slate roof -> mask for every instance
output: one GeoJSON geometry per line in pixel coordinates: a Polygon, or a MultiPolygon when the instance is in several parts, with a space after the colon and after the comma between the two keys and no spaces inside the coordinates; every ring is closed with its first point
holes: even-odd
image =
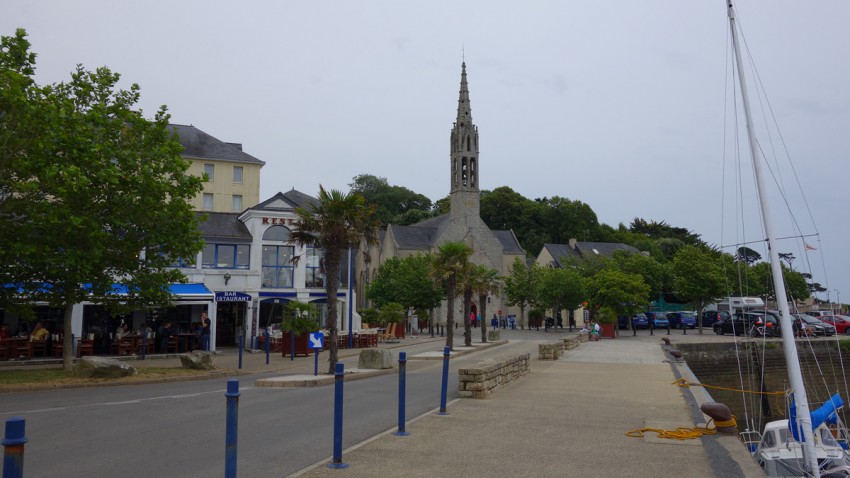
{"type": "Polygon", "coordinates": [[[170,124],[168,128],[175,133],[184,149],[183,156],[200,159],[211,160],[222,160],[263,165],[266,163],[242,151],[240,144],[224,142],[193,126],[170,124]]]}
{"type": "Polygon", "coordinates": [[[567,244],[544,244],[544,248],[548,249],[555,261],[557,266],[563,266],[560,262],[561,258],[577,257],[590,257],[597,255],[611,257],[616,250],[622,250],[633,253],[641,252],[637,248],[621,243],[589,242],[576,242],[576,248],[574,249],[567,244]]]}
{"type": "Polygon", "coordinates": [[[507,254],[525,254],[525,252],[519,243],[514,233],[510,230],[494,230],[492,231],[503,247],[503,252],[507,254]]]}
{"type": "Polygon", "coordinates": [[[399,226],[393,225],[392,227],[394,238],[399,248],[404,249],[428,249],[436,240],[439,229],[436,227],[422,227],[418,225],[404,226],[399,226]]]}
{"type": "Polygon", "coordinates": [[[196,213],[200,216],[206,215],[206,221],[200,222],[200,229],[203,237],[208,238],[222,239],[234,242],[244,243],[248,243],[252,242],[252,237],[246,226],[238,218],[241,213],[228,213],[208,212],[206,213],[196,213]]]}
{"type": "Polygon", "coordinates": [[[292,210],[298,207],[307,207],[310,205],[319,205],[319,200],[313,197],[293,189],[285,193],[279,192],[270,198],[262,202],[256,206],[249,209],[263,209],[286,210],[292,210]]]}

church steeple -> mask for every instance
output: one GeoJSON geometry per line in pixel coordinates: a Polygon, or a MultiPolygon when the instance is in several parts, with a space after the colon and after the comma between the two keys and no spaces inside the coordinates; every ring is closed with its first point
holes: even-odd
{"type": "Polygon", "coordinates": [[[479,151],[477,127],[472,123],[472,118],[468,87],[465,60],[462,65],[460,89],[458,103],[457,118],[451,133],[451,186],[450,191],[453,195],[457,191],[479,192],[478,171],[478,155],[479,151]]]}

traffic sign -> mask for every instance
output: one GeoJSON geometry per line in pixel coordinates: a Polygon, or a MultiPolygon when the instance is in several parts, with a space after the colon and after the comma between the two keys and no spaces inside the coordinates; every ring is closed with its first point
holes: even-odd
{"type": "Polygon", "coordinates": [[[310,347],[314,349],[324,349],[323,340],[324,336],[322,332],[311,332],[309,335],[310,347]]]}

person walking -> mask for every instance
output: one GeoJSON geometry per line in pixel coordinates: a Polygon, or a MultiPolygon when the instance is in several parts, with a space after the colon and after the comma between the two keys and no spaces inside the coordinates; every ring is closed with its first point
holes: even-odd
{"type": "Polygon", "coordinates": [[[201,334],[200,334],[202,350],[206,351],[210,351],[211,323],[206,312],[201,313],[201,334]]]}

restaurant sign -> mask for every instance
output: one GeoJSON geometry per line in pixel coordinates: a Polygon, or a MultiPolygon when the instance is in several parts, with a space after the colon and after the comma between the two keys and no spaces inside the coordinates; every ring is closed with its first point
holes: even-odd
{"type": "Polygon", "coordinates": [[[239,292],[233,291],[226,291],[224,292],[216,292],[215,296],[216,302],[250,302],[252,299],[251,295],[239,292]]]}

